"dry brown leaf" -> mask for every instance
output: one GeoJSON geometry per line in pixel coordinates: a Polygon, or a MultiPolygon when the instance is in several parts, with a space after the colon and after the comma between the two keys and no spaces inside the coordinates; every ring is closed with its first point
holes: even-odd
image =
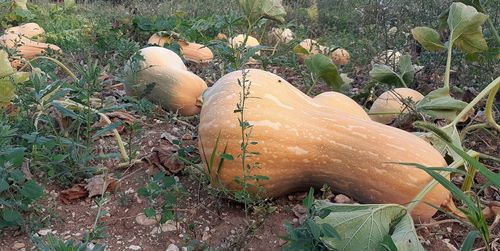
{"type": "Polygon", "coordinates": [[[75,184],[74,186],[68,189],[64,190],[60,192],[59,196],[58,196],[62,203],[67,204],[73,203],[87,197],[89,193],[85,188],[85,184],[75,184]]]}
{"type": "Polygon", "coordinates": [[[177,157],[176,148],[171,145],[161,145],[163,146],[153,148],[152,152],[144,158],[149,164],[154,166],[158,168],[164,172],[169,175],[175,174],[182,170],[184,166],[181,161],[177,157]]]}
{"type": "MultiPolygon", "coordinates": [[[[110,119],[113,122],[120,120],[124,123],[128,125],[131,125],[135,123],[136,119],[135,117],[126,111],[115,111],[113,112],[105,113],[110,119]]],[[[103,128],[107,126],[108,126],[108,124],[105,120],[101,118],[98,122],[93,125],[94,128],[103,128]]],[[[119,125],[116,129],[120,134],[124,132],[125,128],[125,126],[123,125],[119,125]]],[[[113,136],[112,132],[108,132],[102,136],[113,136]]]]}
{"type": "Polygon", "coordinates": [[[88,192],[88,197],[94,197],[92,196],[102,195],[103,191],[103,187],[106,186],[106,191],[110,192],[114,192],[116,189],[118,185],[118,180],[108,175],[106,178],[106,184],[105,181],[105,176],[103,175],[97,175],[91,178],[87,179],[86,178],[87,185],[85,185],[85,188],[88,192]]]}

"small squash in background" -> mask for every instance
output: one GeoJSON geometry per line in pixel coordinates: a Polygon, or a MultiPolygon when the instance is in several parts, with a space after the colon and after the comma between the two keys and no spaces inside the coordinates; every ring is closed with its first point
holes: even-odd
{"type": "Polygon", "coordinates": [[[192,72],[188,71],[181,58],[174,52],[165,48],[153,46],[139,50],[127,63],[124,70],[125,84],[127,94],[136,97],[144,97],[160,105],[165,109],[175,112],[178,111],[180,115],[189,116],[199,114],[201,107],[201,96],[203,92],[207,87],[206,82],[192,72]],[[142,55],[141,59],[137,54],[142,55]]]}
{"type": "Polygon", "coordinates": [[[18,34],[12,33],[7,33],[0,37],[0,45],[13,49],[16,48],[19,55],[25,58],[30,59],[40,55],[45,54],[49,50],[60,52],[62,50],[57,46],[52,44],[44,43],[33,41],[25,37],[18,34]]]}
{"type": "Polygon", "coordinates": [[[213,61],[213,54],[211,50],[207,47],[201,44],[188,42],[178,39],[179,34],[172,32],[159,32],[152,35],[148,40],[148,44],[152,45],[156,45],[162,47],[166,44],[169,44],[177,40],[180,47],[181,52],[184,58],[188,61],[196,63],[207,63],[213,61]]]}
{"type": "Polygon", "coordinates": [[[339,65],[344,65],[348,64],[350,59],[350,55],[348,51],[344,49],[340,48],[339,48],[337,49],[336,49],[332,52],[331,57],[334,64],[339,65]]]}
{"type": "Polygon", "coordinates": [[[423,99],[425,97],[420,93],[412,89],[406,88],[396,88],[396,89],[385,92],[378,97],[374,102],[369,110],[370,118],[374,121],[384,124],[389,124],[393,122],[401,113],[409,113],[409,108],[405,105],[403,101],[410,99],[415,103],[423,99]]]}
{"type": "Polygon", "coordinates": [[[5,33],[11,33],[20,35],[32,40],[34,40],[38,42],[45,42],[45,31],[42,27],[35,23],[27,23],[22,25],[9,28],[5,30],[5,33]]]}

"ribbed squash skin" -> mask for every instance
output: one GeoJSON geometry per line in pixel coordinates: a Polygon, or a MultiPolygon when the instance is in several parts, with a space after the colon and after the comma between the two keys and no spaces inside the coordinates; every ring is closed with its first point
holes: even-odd
{"type": "Polygon", "coordinates": [[[401,113],[406,113],[410,111],[404,104],[401,100],[401,98],[405,99],[410,98],[413,102],[417,102],[423,99],[425,97],[417,91],[407,88],[397,88],[392,91],[387,91],[380,95],[374,102],[371,107],[369,111],[370,114],[379,114],[377,115],[370,115],[370,118],[374,121],[385,124],[389,124],[395,120],[401,113]],[[398,95],[394,94],[395,91],[398,95]]]}
{"type": "MultiPolygon", "coordinates": [[[[272,197],[284,195],[296,191],[305,191],[311,186],[319,187],[323,184],[327,184],[335,191],[352,196],[357,200],[364,203],[392,203],[405,204],[411,201],[416,195],[432,178],[423,171],[416,168],[395,164],[399,162],[412,162],[434,167],[445,166],[446,162],[440,154],[429,144],[408,132],[381,124],[361,119],[342,111],[330,112],[281,78],[273,74],[261,70],[251,69],[246,78],[251,81],[250,96],[259,98],[246,99],[245,117],[253,126],[251,140],[259,143],[248,147],[248,151],[256,151],[261,154],[247,159],[247,163],[260,162],[260,168],[251,169],[251,175],[269,176],[269,180],[259,182],[265,189],[266,195],[272,197]]],[[[236,156],[234,161],[225,161],[218,175],[214,169],[210,174],[214,186],[219,177],[221,184],[234,191],[241,188],[235,181],[236,176],[242,176],[241,160],[236,157],[240,152],[241,130],[238,123],[238,113],[234,113],[241,88],[238,84],[238,79],[242,79],[241,70],[227,74],[220,79],[207,91],[200,117],[201,121],[199,127],[200,145],[204,150],[205,158],[209,160],[220,132],[218,154],[222,153],[227,143],[227,153],[236,156]]],[[[425,197],[425,201],[436,205],[449,204],[451,199],[450,193],[441,186],[437,186],[425,197]]],[[[428,220],[437,210],[424,204],[420,203],[411,215],[416,219],[428,220]]]]}
{"type": "Polygon", "coordinates": [[[27,38],[37,40],[35,41],[41,42],[45,42],[45,37],[43,36],[45,32],[45,31],[42,27],[35,23],[27,23],[22,25],[9,28],[5,30],[5,33],[9,33],[18,34],[27,38]]]}
{"type": "Polygon", "coordinates": [[[155,33],[148,39],[148,44],[151,45],[155,45],[163,47],[166,44],[170,44],[173,40],[174,39],[168,36],[160,36],[159,34],[155,33]]]}
{"type": "Polygon", "coordinates": [[[61,51],[59,47],[55,45],[33,41],[23,36],[13,33],[8,33],[0,37],[0,45],[4,46],[8,48],[17,48],[18,54],[25,58],[30,59],[43,54],[46,53],[49,48],[55,51],[61,51]]]}
{"type": "Polygon", "coordinates": [[[125,87],[128,95],[135,96],[143,96],[166,109],[170,111],[177,111],[182,115],[189,116],[199,114],[201,105],[199,99],[202,93],[207,87],[206,83],[199,77],[193,73],[187,70],[180,57],[174,52],[161,47],[149,47],[139,50],[145,60],[140,62],[140,70],[133,74],[129,61],[125,68],[126,83],[125,87]],[[147,91],[151,83],[153,88],[147,91]]]}
{"type": "Polygon", "coordinates": [[[370,118],[363,108],[357,103],[349,97],[341,93],[332,91],[330,92],[325,92],[318,95],[312,99],[317,103],[337,110],[337,109],[350,114],[358,117],[365,120],[370,120],[370,118]]]}

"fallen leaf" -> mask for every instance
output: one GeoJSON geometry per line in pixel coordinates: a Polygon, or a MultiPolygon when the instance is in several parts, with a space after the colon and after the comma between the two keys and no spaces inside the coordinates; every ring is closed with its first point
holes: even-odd
{"type": "MultiPolygon", "coordinates": [[[[126,111],[113,111],[115,112],[111,112],[105,113],[113,123],[119,120],[128,125],[131,125],[135,123],[136,119],[134,116],[126,111]]],[[[105,128],[109,124],[101,118],[98,122],[93,125],[94,128],[105,128]]],[[[124,125],[120,125],[115,129],[119,132],[118,133],[122,134],[125,130],[125,126],[124,125]]],[[[113,136],[112,131],[106,133],[101,136],[113,136]]]]}
{"type": "Polygon", "coordinates": [[[91,178],[87,179],[86,178],[87,185],[85,185],[85,188],[88,192],[88,197],[91,197],[104,194],[103,193],[103,187],[106,186],[106,191],[111,192],[115,191],[118,185],[118,180],[108,175],[106,178],[106,182],[104,175],[98,175],[91,178]]]}
{"type": "Polygon", "coordinates": [[[153,148],[151,153],[144,158],[149,164],[154,166],[158,168],[164,172],[169,175],[175,174],[181,171],[185,167],[182,163],[177,157],[177,153],[176,148],[172,145],[161,145],[163,146],[153,148]]]}
{"type": "Polygon", "coordinates": [[[61,201],[62,203],[66,204],[70,204],[80,200],[87,197],[89,193],[86,189],[84,184],[75,184],[74,186],[68,189],[61,191],[58,197],[61,201]]]}

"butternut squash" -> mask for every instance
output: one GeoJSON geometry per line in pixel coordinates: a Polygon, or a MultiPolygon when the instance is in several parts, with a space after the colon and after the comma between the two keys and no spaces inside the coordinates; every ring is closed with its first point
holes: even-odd
{"type": "Polygon", "coordinates": [[[45,42],[45,36],[44,38],[45,31],[42,27],[35,23],[27,23],[22,25],[9,28],[5,30],[5,33],[10,33],[17,34],[36,41],[39,42],[45,42]]]}
{"type": "Polygon", "coordinates": [[[313,101],[321,105],[340,110],[344,112],[349,113],[358,117],[365,120],[370,120],[370,118],[363,108],[357,103],[349,97],[341,93],[332,91],[330,92],[325,92],[318,95],[313,98],[313,101]]]}
{"type": "Polygon", "coordinates": [[[195,115],[200,112],[201,103],[200,96],[207,87],[206,82],[192,72],[188,71],[181,58],[174,52],[165,48],[153,46],[142,49],[138,52],[144,59],[136,61],[137,57],[134,55],[127,63],[124,70],[126,93],[131,96],[144,97],[170,111],[178,111],[180,115],[188,116],[195,115]]]}
{"type": "Polygon", "coordinates": [[[35,57],[46,53],[50,49],[54,51],[60,52],[61,51],[58,46],[46,43],[36,42],[18,34],[12,33],[7,33],[0,37],[0,45],[13,49],[16,48],[19,55],[25,58],[30,59],[35,57]]]}
{"type": "MultiPolygon", "coordinates": [[[[246,99],[244,111],[245,118],[252,126],[251,140],[259,143],[248,147],[248,151],[261,153],[247,159],[247,163],[259,162],[261,167],[251,169],[249,174],[267,176],[269,180],[258,181],[268,197],[276,197],[296,191],[305,191],[311,186],[319,187],[326,183],[335,191],[349,195],[364,203],[393,203],[404,204],[409,203],[432,178],[420,169],[397,164],[401,162],[412,162],[434,167],[445,166],[446,162],[437,150],[423,140],[406,131],[363,119],[342,111],[330,112],[294,87],[282,78],[271,73],[256,69],[250,69],[245,78],[251,82],[250,96],[255,98],[246,99]]],[[[214,186],[220,184],[235,192],[241,188],[234,178],[243,176],[240,158],[241,131],[238,120],[240,114],[233,113],[240,98],[240,87],[237,81],[243,79],[241,70],[225,75],[206,91],[199,123],[200,149],[204,149],[205,158],[209,159],[216,145],[217,135],[220,133],[217,155],[225,151],[236,158],[232,161],[225,161],[219,171],[211,170],[209,174],[214,186]]],[[[438,206],[452,203],[450,193],[441,186],[436,186],[423,200],[438,206]]],[[[438,210],[421,202],[413,212],[412,216],[416,219],[427,220],[438,210]]],[[[215,164],[220,160],[216,157],[215,164]]],[[[208,173],[207,162],[205,166],[208,173]]]]}
{"type": "MultiPolygon", "coordinates": [[[[235,37],[229,39],[228,41],[231,47],[233,48],[237,48],[241,46],[245,40],[246,35],[244,34],[240,34],[235,37]]],[[[245,48],[249,48],[253,47],[258,46],[260,45],[259,41],[255,38],[251,36],[248,36],[245,46],[245,48]]],[[[251,57],[247,63],[250,64],[258,64],[261,62],[251,57]]],[[[258,51],[254,54],[259,55],[260,55],[260,51],[258,51]]]]}
{"type": "Polygon", "coordinates": [[[406,88],[397,88],[391,91],[387,91],[380,95],[374,102],[369,110],[370,118],[374,121],[385,124],[389,124],[393,122],[401,113],[408,113],[410,110],[403,101],[411,99],[411,101],[416,103],[424,98],[424,96],[418,92],[412,89],[406,88]]]}
{"type": "Polygon", "coordinates": [[[188,61],[196,63],[207,63],[213,60],[213,54],[211,50],[207,47],[201,44],[187,42],[182,40],[178,40],[178,34],[174,32],[171,33],[159,32],[154,34],[149,38],[148,43],[150,45],[157,45],[162,47],[166,44],[169,44],[177,40],[179,45],[182,54],[184,58],[188,61]]]}
{"type": "Polygon", "coordinates": [[[196,63],[208,63],[212,61],[214,56],[211,50],[207,47],[201,44],[184,42],[179,42],[179,43],[183,57],[188,61],[190,61],[196,63]]]}
{"type": "Polygon", "coordinates": [[[299,58],[299,59],[302,63],[309,55],[321,54],[324,53],[327,48],[324,46],[320,45],[317,41],[310,39],[306,39],[299,43],[300,48],[301,47],[309,53],[310,54],[306,54],[298,52],[296,53],[299,58]]]}

